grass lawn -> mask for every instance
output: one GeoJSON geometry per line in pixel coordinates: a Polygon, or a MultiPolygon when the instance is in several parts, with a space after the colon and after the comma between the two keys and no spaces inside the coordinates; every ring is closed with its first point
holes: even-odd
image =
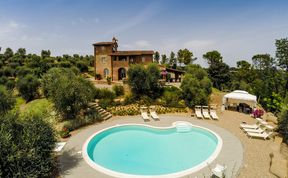
{"type": "Polygon", "coordinates": [[[53,109],[53,105],[50,101],[45,98],[33,100],[33,101],[27,103],[26,104],[24,99],[20,97],[18,97],[17,96],[15,109],[17,109],[19,110],[21,115],[44,115],[44,116],[49,122],[54,123],[56,122],[57,116],[54,111],[53,109]]]}

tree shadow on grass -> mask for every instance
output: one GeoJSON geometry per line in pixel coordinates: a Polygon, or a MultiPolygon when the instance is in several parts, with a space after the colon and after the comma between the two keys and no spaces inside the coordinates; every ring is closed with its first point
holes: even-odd
{"type": "Polygon", "coordinates": [[[81,153],[77,153],[77,151],[73,148],[69,150],[66,150],[59,156],[58,161],[58,166],[60,174],[65,175],[69,175],[70,170],[78,165],[79,163],[83,158],[81,153]]]}

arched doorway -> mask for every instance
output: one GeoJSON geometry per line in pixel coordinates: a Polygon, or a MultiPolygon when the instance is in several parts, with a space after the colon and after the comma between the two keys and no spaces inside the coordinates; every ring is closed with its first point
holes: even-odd
{"type": "Polygon", "coordinates": [[[108,77],[109,75],[109,71],[106,67],[104,70],[104,78],[108,77]]]}
{"type": "Polygon", "coordinates": [[[126,69],[124,68],[119,68],[118,71],[118,80],[123,80],[121,79],[126,78],[126,69]]]}

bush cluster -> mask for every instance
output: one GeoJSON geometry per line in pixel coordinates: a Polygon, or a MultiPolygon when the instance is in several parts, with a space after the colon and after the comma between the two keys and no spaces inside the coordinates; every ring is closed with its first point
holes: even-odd
{"type": "Polygon", "coordinates": [[[55,167],[55,161],[52,155],[52,151],[54,148],[56,140],[55,139],[53,130],[50,125],[43,120],[40,116],[30,116],[26,118],[19,118],[19,115],[15,114],[8,114],[0,116],[0,147],[1,145],[0,154],[0,177],[50,177],[55,167]]]}
{"type": "Polygon", "coordinates": [[[182,99],[182,91],[176,87],[172,87],[174,86],[170,87],[165,87],[161,99],[161,103],[163,106],[172,107],[185,107],[185,104],[183,100],[182,99]]]}
{"type": "Polygon", "coordinates": [[[128,83],[134,96],[138,98],[144,95],[155,99],[156,98],[160,96],[162,91],[162,87],[160,85],[158,80],[160,79],[160,72],[157,65],[153,63],[151,65],[150,63],[146,69],[143,65],[138,64],[131,66],[128,71],[128,83]]]}
{"type": "Polygon", "coordinates": [[[187,71],[181,84],[181,87],[186,106],[190,107],[194,107],[196,105],[207,105],[208,103],[210,93],[211,95],[212,89],[212,84],[210,80],[206,71],[198,65],[191,65],[187,66],[187,71]]]}
{"type": "Polygon", "coordinates": [[[16,85],[18,90],[20,94],[26,101],[27,102],[32,100],[35,99],[38,94],[38,90],[40,86],[41,83],[40,82],[36,76],[29,74],[22,78],[19,78],[16,85]]]}
{"type": "MultiPolygon", "coordinates": [[[[136,115],[140,114],[140,106],[142,105],[136,104],[129,104],[131,105],[120,106],[108,107],[107,110],[108,111],[112,114],[116,116],[121,116],[136,115]]],[[[169,107],[165,107],[158,105],[156,105],[156,111],[158,114],[175,113],[187,113],[188,111],[188,109],[184,107],[183,108],[169,107]]]]}
{"type": "Polygon", "coordinates": [[[112,88],[114,92],[116,95],[117,96],[125,95],[124,94],[124,89],[123,85],[114,85],[112,88]]]}
{"type": "Polygon", "coordinates": [[[0,116],[5,114],[14,107],[16,101],[14,100],[16,99],[12,97],[12,93],[9,91],[7,91],[5,87],[0,85],[0,116]]]}

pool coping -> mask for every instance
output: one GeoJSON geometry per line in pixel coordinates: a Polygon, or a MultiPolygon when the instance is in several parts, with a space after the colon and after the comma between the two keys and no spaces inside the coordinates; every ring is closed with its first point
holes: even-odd
{"type": "Polygon", "coordinates": [[[196,172],[211,164],[218,156],[221,151],[223,144],[222,138],[215,132],[205,127],[190,123],[191,122],[183,121],[176,121],[171,124],[171,126],[162,127],[154,126],[146,124],[133,123],[123,124],[117,124],[100,130],[91,135],[85,142],[82,147],[82,155],[87,164],[97,171],[99,171],[107,175],[115,177],[136,178],[169,178],[173,177],[177,178],[185,176],[187,176],[196,172]],[[124,126],[141,126],[159,129],[163,130],[165,129],[176,128],[178,123],[179,125],[180,123],[190,125],[190,126],[200,128],[207,131],[211,133],[217,138],[218,142],[216,147],[214,151],[207,159],[203,161],[199,164],[195,166],[185,170],[173,173],[157,175],[140,175],[128,174],[115,171],[111,170],[100,165],[92,161],[87,152],[87,148],[89,143],[93,137],[100,133],[110,129],[119,127],[124,126]]]}

